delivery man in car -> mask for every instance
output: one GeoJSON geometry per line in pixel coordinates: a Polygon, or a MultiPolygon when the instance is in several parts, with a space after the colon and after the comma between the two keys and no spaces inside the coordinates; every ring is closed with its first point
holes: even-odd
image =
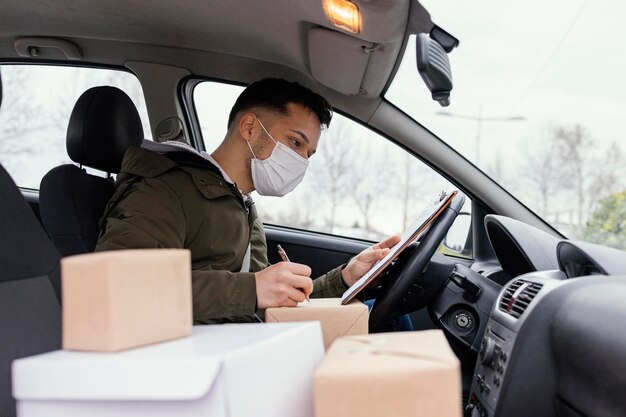
{"type": "Polygon", "coordinates": [[[325,99],[299,84],[277,79],[266,79],[252,84],[241,93],[230,113],[227,133],[221,145],[210,155],[178,143],[146,145],[127,149],[116,183],[116,190],[101,222],[102,230],[96,251],[137,248],[190,248],[192,260],[193,311],[195,323],[245,322],[254,320],[256,310],[279,306],[294,306],[308,297],[339,297],[380,259],[400,240],[394,236],[365,250],[350,260],[347,265],[338,267],[313,281],[310,277],[311,268],[291,261],[268,266],[267,247],[262,223],[257,214],[249,193],[256,190],[261,195],[283,196],[294,189],[304,177],[310,157],[315,153],[322,129],[328,126],[332,117],[332,109],[325,99]]]}

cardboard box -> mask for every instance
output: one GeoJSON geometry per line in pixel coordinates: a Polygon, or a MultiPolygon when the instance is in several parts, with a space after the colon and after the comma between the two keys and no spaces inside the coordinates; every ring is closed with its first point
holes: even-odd
{"type": "Polygon", "coordinates": [[[461,417],[462,411],[460,363],[452,351],[443,333],[439,330],[412,332],[382,333],[365,336],[351,336],[338,339],[328,351],[315,376],[315,404],[317,417],[379,417],[383,416],[448,417],[461,417]]]}
{"type": "Polygon", "coordinates": [[[181,249],[151,249],[147,250],[124,250],[77,255],[61,259],[63,318],[63,345],[64,349],[96,351],[116,351],[190,335],[193,322],[191,296],[191,270],[190,251],[181,249]]]}
{"type": "Polygon", "coordinates": [[[369,311],[366,305],[356,299],[342,307],[340,298],[323,298],[321,299],[310,299],[310,302],[305,301],[301,303],[296,307],[292,307],[268,308],[265,313],[265,318],[266,322],[281,322],[320,321],[322,329],[325,349],[328,349],[335,339],[342,336],[368,334],[368,327],[369,311]]]}
{"type": "Polygon", "coordinates": [[[324,354],[319,323],[238,324],[195,326],[191,337],[116,353],[75,352],[62,350],[13,361],[13,394],[17,401],[18,417],[146,417],[198,416],[225,417],[313,417],[313,375],[324,354]]]}

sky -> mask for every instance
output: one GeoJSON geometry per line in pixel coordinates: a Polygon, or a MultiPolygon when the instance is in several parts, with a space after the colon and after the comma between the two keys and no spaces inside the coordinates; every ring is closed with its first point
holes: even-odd
{"type": "MultiPolygon", "coordinates": [[[[476,118],[481,111],[484,118],[524,117],[524,122],[483,122],[481,132],[481,154],[500,147],[503,152],[514,149],[513,142],[527,139],[529,133],[539,126],[552,123],[566,124],[581,123],[601,142],[622,141],[620,121],[626,111],[626,83],[621,79],[626,72],[626,56],[622,52],[626,46],[626,27],[622,23],[626,17],[626,7],[619,2],[567,0],[508,2],[486,0],[478,2],[428,0],[422,2],[430,12],[432,20],[459,39],[461,45],[449,55],[455,84],[451,97],[451,105],[444,111],[476,118]]],[[[477,122],[440,116],[435,113],[444,109],[430,99],[425,86],[415,82],[414,62],[403,62],[403,68],[386,97],[412,114],[416,119],[475,161],[477,122]]],[[[486,163],[491,159],[486,155],[482,160],[486,163]]]]}

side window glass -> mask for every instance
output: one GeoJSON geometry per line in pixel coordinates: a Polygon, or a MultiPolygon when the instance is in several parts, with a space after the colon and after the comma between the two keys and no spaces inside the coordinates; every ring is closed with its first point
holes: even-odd
{"type": "Polygon", "coordinates": [[[138,110],[143,123],[144,135],[148,138],[152,138],[143,93],[138,79],[130,73],[124,71],[78,67],[35,65],[1,65],[0,69],[3,97],[0,107],[0,161],[21,188],[38,189],[42,177],[53,167],[72,162],[66,153],[66,133],[71,112],[77,100],[82,93],[91,87],[107,85],[117,87],[126,92],[133,101],[138,110]]]}
{"type": "MultiPolygon", "coordinates": [[[[292,192],[281,198],[261,196],[253,193],[257,208],[265,223],[376,241],[395,233],[402,233],[414,220],[432,197],[443,190],[453,189],[452,185],[440,175],[405,150],[369,129],[335,112],[329,129],[323,131],[316,154],[310,159],[308,171],[302,183],[292,192]]],[[[202,129],[206,149],[209,153],[220,144],[225,135],[228,113],[243,88],[210,82],[203,82],[196,86],[194,93],[194,102],[202,129]]],[[[458,256],[467,256],[467,252],[461,253],[456,242],[446,253],[458,256]]],[[[467,199],[464,210],[468,211],[471,204],[467,199]]]]}

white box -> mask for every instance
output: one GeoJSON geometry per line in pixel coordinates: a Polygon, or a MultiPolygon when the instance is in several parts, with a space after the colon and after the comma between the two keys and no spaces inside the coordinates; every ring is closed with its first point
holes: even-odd
{"type": "Polygon", "coordinates": [[[86,416],[94,417],[173,416],[249,417],[253,416],[282,417],[314,417],[313,394],[313,375],[324,354],[321,328],[318,322],[301,323],[235,324],[194,327],[192,336],[186,338],[116,353],[73,352],[61,350],[13,361],[13,394],[17,401],[17,415],[21,417],[86,416]]]}

